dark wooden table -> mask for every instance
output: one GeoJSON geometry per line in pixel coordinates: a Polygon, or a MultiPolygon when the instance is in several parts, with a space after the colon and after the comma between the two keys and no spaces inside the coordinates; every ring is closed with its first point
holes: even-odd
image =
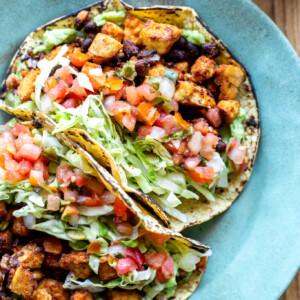
{"type": "MultiPolygon", "coordinates": [[[[275,22],[281,29],[285,34],[293,45],[300,56],[300,0],[254,0],[275,22]]],[[[300,300],[300,271],[282,297],[281,300],[300,300]]]]}

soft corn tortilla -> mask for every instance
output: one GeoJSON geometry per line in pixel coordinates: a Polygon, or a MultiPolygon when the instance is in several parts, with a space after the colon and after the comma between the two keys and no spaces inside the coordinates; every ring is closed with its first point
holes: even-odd
{"type": "MultiPolygon", "coordinates": [[[[123,189],[142,204],[153,212],[162,220],[165,225],[169,226],[176,231],[180,231],[195,224],[200,224],[209,220],[228,209],[243,189],[251,174],[258,147],[260,134],[258,105],[256,99],[248,74],[247,78],[240,88],[238,99],[241,105],[247,112],[246,120],[251,118],[255,122],[256,126],[247,126],[246,131],[246,137],[243,143],[247,148],[249,158],[246,170],[243,173],[234,175],[229,178],[229,187],[217,194],[215,202],[206,202],[199,200],[183,200],[183,203],[177,207],[180,211],[187,215],[189,221],[184,223],[172,218],[169,219],[159,206],[146,195],[127,186],[115,161],[105,148],[90,137],[88,133],[80,129],[72,129],[65,131],[68,136],[87,151],[92,154],[97,161],[111,172],[114,177],[123,189]]],[[[132,14],[142,19],[152,19],[158,22],[173,24],[179,27],[189,26],[202,32],[210,42],[216,42],[221,46],[222,52],[222,62],[230,61],[232,63],[240,65],[232,56],[220,40],[213,35],[202,22],[195,11],[189,7],[166,6],[157,6],[138,8],[133,7],[117,0],[111,0],[98,3],[90,6],[85,9],[104,8],[102,9],[110,8],[115,9],[124,8],[132,14]]],[[[40,36],[46,28],[67,27],[74,22],[77,13],[54,20],[39,28],[28,36],[23,43],[12,62],[12,67],[21,55],[34,45],[34,38],[40,36]]],[[[2,104],[1,109],[8,111],[17,115],[26,115],[25,111],[20,112],[9,108],[2,104]]]]}

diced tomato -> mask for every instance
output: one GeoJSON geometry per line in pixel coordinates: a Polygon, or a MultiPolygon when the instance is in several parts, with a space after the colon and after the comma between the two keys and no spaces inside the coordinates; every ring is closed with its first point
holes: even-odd
{"type": "Polygon", "coordinates": [[[222,121],[221,112],[219,108],[218,107],[214,107],[214,108],[209,109],[206,114],[206,117],[211,125],[215,128],[217,128],[221,125],[222,121]]]}
{"type": "Polygon", "coordinates": [[[114,76],[112,77],[107,79],[106,81],[106,85],[111,91],[115,92],[120,90],[123,86],[123,80],[118,77],[114,76]]]}
{"type": "Polygon", "coordinates": [[[57,179],[60,184],[65,184],[63,185],[67,186],[71,183],[71,179],[74,174],[69,165],[65,163],[63,163],[59,165],[57,169],[56,174],[57,179]]]}
{"type": "Polygon", "coordinates": [[[124,203],[123,201],[118,198],[116,198],[114,204],[114,212],[115,216],[119,218],[124,221],[127,221],[128,217],[128,211],[127,207],[124,203]]]}
{"type": "Polygon", "coordinates": [[[145,125],[147,126],[141,126],[138,130],[138,136],[139,138],[143,138],[146,137],[146,136],[151,134],[152,130],[152,126],[151,126],[145,125]]]}
{"type": "Polygon", "coordinates": [[[72,202],[76,202],[79,196],[78,191],[69,189],[68,187],[62,187],[61,190],[63,193],[64,200],[72,202]]]}
{"type": "Polygon", "coordinates": [[[172,158],[175,165],[180,165],[182,163],[183,159],[183,155],[176,153],[174,154],[173,154],[172,158]]]}
{"type": "Polygon", "coordinates": [[[231,138],[227,146],[226,152],[229,159],[233,162],[235,166],[238,171],[242,171],[244,169],[247,155],[247,151],[246,147],[241,144],[237,139],[235,139],[231,138]]]}
{"type": "Polygon", "coordinates": [[[36,187],[40,186],[45,183],[43,173],[42,171],[34,170],[32,169],[30,172],[30,174],[29,181],[32,186],[36,186],[36,187]]]}
{"type": "Polygon", "coordinates": [[[17,122],[13,128],[12,128],[10,132],[16,137],[17,137],[22,134],[24,134],[31,135],[30,130],[28,127],[22,124],[18,123],[17,122]]]}
{"type": "Polygon", "coordinates": [[[211,127],[209,125],[205,119],[204,118],[200,118],[199,120],[198,118],[194,124],[194,128],[196,131],[200,131],[202,135],[205,135],[210,132],[213,133],[214,133],[214,129],[211,127]]]}
{"type": "Polygon", "coordinates": [[[72,86],[69,90],[69,95],[78,99],[83,100],[87,97],[87,93],[85,89],[79,85],[78,80],[76,79],[74,79],[72,86]]]}
{"type": "Polygon", "coordinates": [[[49,177],[48,168],[46,164],[46,162],[42,156],[41,158],[40,158],[34,163],[33,168],[35,170],[43,172],[43,176],[46,181],[49,177]]]}
{"type": "Polygon", "coordinates": [[[76,186],[80,187],[84,186],[87,182],[87,178],[84,174],[82,170],[78,169],[74,169],[74,174],[75,178],[74,182],[76,186]]]}
{"type": "Polygon", "coordinates": [[[162,269],[158,269],[156,272],[156,278],[158,281],[158,282],[162,283],[166,281],[166,280],[161,270],[162,269]]]}
{"type": "Polygon", "coordinates": [[[60,208],[60,203],[61,199],[58,193],[51,193],[53,194],[48,194],[47,199],[47,209],[53,211],[58,211],[60,208]]]}
{"type": "Polygon", "coordinates": [[[15,145],[17,150],[18,150],[25,144],[34,144],[33,139],[31,135],[26,133],[20,133],[16,140],[15,141],[15,145]]]}
{"type": "Polygon", "coordinates": [[[132,259],[128,257],[129,258],[122,258],[117,261],[117,263],[116,270],[118,275],[124,275],[129,273],[137,269],[138,269],[138,267],[135,261],[132,259]]]}
{"type": "Polygon", "coordinates": [[[80,68],[80,67],[84,66],[85,63],[89,60],[89,56],[88,55],[83,53],[79,51],[77,51],[69,55],[69,58],[72,64],[75,66],[80,68]]]}
{"type": "Polygon", "coordinates": [[[158,118],[159,117],[159,113],[155,107],[151,104],[147,102],[141,102],[138,106],[137,108],[139,117],[148,125],[152,126],[158,118]]]}
{"type": "Polygon", "coordinates": [[[126,99],[128,103],[135,106],[139,104],[142,100],[142,97],[138,92],[137,88],[133,86],[129,86],[125,88],[126,94],[126,99]]]}
{"type": "Polygon", "coordinates": [[[68,93],[68,86],[66,82],[62,80],[59,80],[57,84],[50,90],[49,90],[47,94],[50,99],[55,101],[60,102],[65,98],[68,93]]]}
{"type": "Polygon", "coordinates": [[[11,132],[9,131],[4,131],[2,134],[1,148],[11,154],[15,154],[16,153],[15,138],[11,132]]]}
{"type": "Polygon", "coordinates": [[[66,108],[66,109],[71,108],[76,108],[78,105],[78,100],[74,98],[70,98],[66,100],[62,103],[62,106],[66,108]]]}
{"type": "Polygon", "coordinates": [[[126,128],[131,132],[134,130],[136,123],[136,118],[130,113],[124,113],[122,117],[122,125],[126,128]]]}
{"type": "Polygon", "coordinates": [[[38,146],[33,144],[25,144],[19,149],[18,154],[19,156],[25,159],[29,160],[33,162],[37,160],[40,156],[42,151],[41,147],[38,146]]]}
{"type": "Polygon", "coordinates": [[[133,227],[130,223],[126,222],[123,222],[116,225],[116,227],[117,231],[122,234],[125,235],[129,236],[131,235],[133,231],[133,227]]]}
{"type": "Polygon", "coordinates": [[[104,184],[103,184],[99,181],[91,177],[87,177],[86,179],[86,183],[84,185],[87,189],[99,195],[102,195],[103,191],[104,193],[105,188],[104,184]]]}
{"type": "Polygon", "coordinates": [[[185,159],[184,164],[185,168],[189,170],[193,170],[194,169],[199,165],[200,161],[201,161],[199,157],[189,157],[185,159]]]}
{"type": "Polygon", "coordinates": [[[24,160],[24,159],[19,162],[19,173],[23,176],[27,176],[30,172],[32,168],[32,163],[28,160],[24,160]]]}
{"type": "Polygon", "coordinates": [[[131,107],[127,102],[123,101],[115,101],[111,103],[108,103],[110,104],[105,106],[108,111],[109,114],[113,116],[118,115],[122,113],[131,113],[131,107]]]}
{"type": "Polygon", "coordinates": [[[167,136],[168,135],[177,131],[178,127],[174,116],[169,114],[163,114],[163,116],[158,118],[156,122],[155,123],[156,126],[163,128],[166,132],[167,136]]]}
{"type": "Polygon", "coordinates": [[[159,245],[159,246],[164,244],[164,243],[170,239],[170,236],[156,233],[151,232],[147,232],[146,235],[154,244],[159,245]]]}
{"type": "Polygon", "coordinates": [[[215,135],[211,133],[207,133],[207,135],[202,137],[202,145],[200,151],[200,155],[208,160],[211,160],[215,151],[216,146],[219,140],[218,136],[215,135]]]}
{"type": "Polygon", "coordinates": [[[213,181],[214,177],[214,169],[211,167],[197,167],[193,170],[188,171],[188,173],[192,180],[200,184],[210,183],[213,181]]]}
{"type": "Polygon", "coordinates": [[[134,260],[138,267],[138,269],[141,269],[145,261],[145,257],[144,256],[138,248],[130,248],[128,247],[125,252],[125,256],[128,257],[132,258],[134,260]]]}
{"type": "Polygon", "coordinates": [[[146,84],[143,84],[138,87],[137,86],[137,91],[140,96],[141,97],[148,101],[152,101],[158,96],[158,92],[150,85],[145,83],[146,84]]]}
{"type": "Polygon", "coordinates": [[[61,80],[65,81],[68,85],[69,86],[71,86],[73,82],[73,77],[68,66],[66,66],[61,68],[60,68],[56,70],[54,74],[54,78],[56,78],[56,80],[61,80]]]}
{"type": "Polygon", "coordinates": [[[97,194],[94,193],[90,196],[79,196],[78,201],[81,204],[88,207],[98,207],[102,205],[103,205],[103,203],[100,198],[99,198],[97,194]]]}
{"type": "Polygon", "coordinates": [[[161,272],[165,280],[167,280],[171,278],[174,274],[174,262],[172,257],[170,256],[168,256],[166,260],[163,263],[161,267],[161,272]]]}
{"type": "Polygon", "coordinates": [[[162,266],[163,262],[165,261],[167,257],[166,253],[162,252],[153,252],[153,251],[146,254],[145,255],[145,260],[146,264],[147,264],[152,268],[157,270],[158,269],[162,266]]]}
{"type": "Polygon", "coordinates": [[[190,123],[184,120],[179,112],[175,112],[175,118],[177,125],[181,127],[183,130],[187,130],[191,125],[190,123]]]}
{"type": "Polygon", "coordinates": [[[97,90],[105,85],[105,77],[102,73],[102,71],[101,66],[93,63],[87,62],[86,62],[82,68],[81,72],[86,74],[89,78],[91,82],[94,89],[97,90]],[[98,73],[100,75],[95,75],[98,73]]]}
{"type": "Polygon", "coordinates": [[[125,93],[125,89],[126,87],[124,84],[123,87],[119,90],[113,93],[114,97],[115,95],[116,100],[118,100],[122,99],[125,93]]]}

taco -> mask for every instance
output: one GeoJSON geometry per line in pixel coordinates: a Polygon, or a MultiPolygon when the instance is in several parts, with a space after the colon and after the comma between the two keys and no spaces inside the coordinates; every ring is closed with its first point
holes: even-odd
{"type": "Polygon", "coordinates": [[[124,190],[141,203],[146,204],[167,224],[170,220],[172,228],[179,231],[186,227],[204,222],[229,208],[242,190],[250,176],[257,150],[260,132],[257,102],[247,72],[233,57],[221,42],[202,23],[194,10],[184,7],[164,7],[134,8],[120,1],[106,1],[89,7],[75,14],[55,20],[39,28],[28,36],[20,48],[13,61],[6,83],[2,108],[17,114],[21,110],[39,111],[56,122],[53,133],[64,132],[111,172],[124,190]]]}
{"type": "MultiPolygon", "coordinates": [[[[58,292],[68,296],[68,290],[84,290],[90,298],[103,295],[107,299],[142,299],[171,298],[186,299],[197,286],[204,269],[210,251],[208,247],[163,227],[150,215],[124,192],[109,173],[77,145],[62,134],[58,134],[56,138],[47,131],[47,123],[38,121],[21,123],[13,119],[9,123],[1,126],[0,141],[1,154],[0,183],[0,209],[1,217],[0,248],[2,259],[7,260],[6,251],[12,244],[11,232],[27,239],[30,243],[21,247],[16,247],[15,253],[8,251],[12,256],[9,260],[10,267],[7,288],[13,293],[27,299],[48,299],[55,291],[55,286],[59,285],[58,292]],[[62,269],[64,276],[64,283],[50,281],[37,275],[40,271],[49,273],[49,268],[62,269]],[[29,236],[29,232],[41,232],[57,238],[46,242],[42,239],[43,248],[29,236]]],[[[70,299],[66,296],[59,299],[70,299]]]]}

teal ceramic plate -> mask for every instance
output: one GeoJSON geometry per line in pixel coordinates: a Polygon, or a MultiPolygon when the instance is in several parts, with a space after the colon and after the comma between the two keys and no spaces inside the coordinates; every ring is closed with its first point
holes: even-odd
{"type": "MultiPolygon", "coordinates": [[[[192,228],[186,233],[211,245],[213,249],[213,255],[209,262],[208,269],[200,287],[190,299],[217,300],[265,300],[279,298],[300,265],[300,178],[299,174],[300,166],[300,141],[299,137],[300,127],[300,63],[297,56],[283,35],[267,17],[250,1],[242,0],[205,0],[167,1],[129,1],[134,4],[178,4],[194,7],[207,24],[228,46],[233,53],[246,67],[251,75],[256,91],[260,107],[262,134],[261,144],[251,179],[238,200],[228,212],[205,225],[192,228]]],[[[52,0],[14,0],[10,1],[0,0],[2,15],[0,21],[0,76],[3,77],[8,64],[19,44],[28,33],[36,27],[54,18],[71,12],[90,3],[89,0],[66,1],[52,0]]]]}

